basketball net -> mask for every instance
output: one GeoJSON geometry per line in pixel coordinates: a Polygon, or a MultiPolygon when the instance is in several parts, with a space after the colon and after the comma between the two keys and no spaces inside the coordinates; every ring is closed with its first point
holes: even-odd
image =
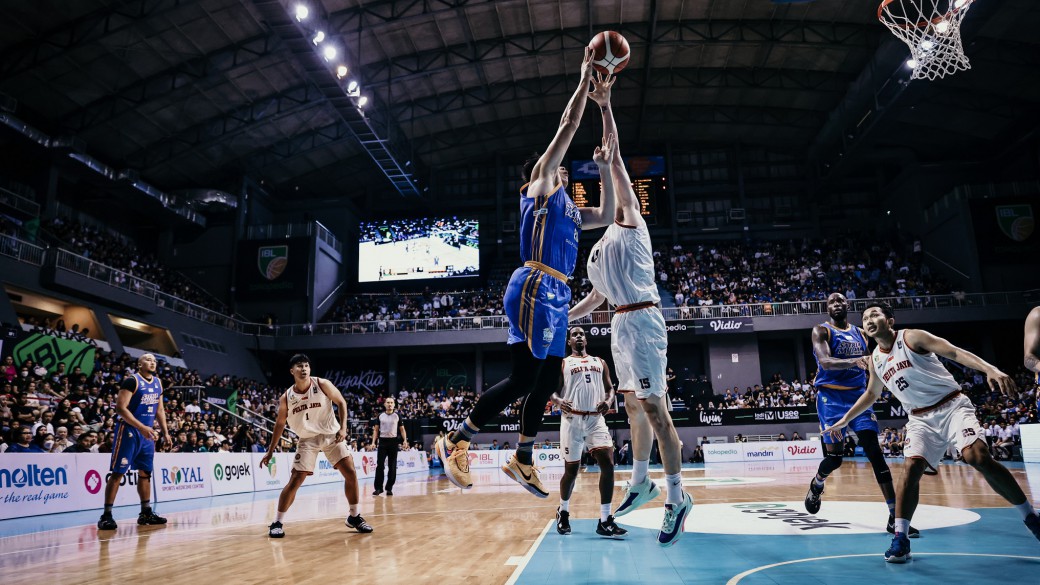
{"type": "Polygon", "coordinates": [[[971,68],[963,50],[960,25],[974,0],[883,0],[878,9],[878,19],[910,48],[911,60],[907,63],[913,68],[912,79],[927,79],[931,80],[971,68]]]}

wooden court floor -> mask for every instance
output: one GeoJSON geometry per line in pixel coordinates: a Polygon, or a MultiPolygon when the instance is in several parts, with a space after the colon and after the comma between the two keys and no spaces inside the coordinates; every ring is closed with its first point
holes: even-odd
{"type": "MultiPolygon", "coordinates": [[[[171,521],[164,527],[137,527],[135,508],[117,509],[118,531],[98,536],[95,511],[0,522],[0,583],[101,583],[222,584],[253,583],[492,584],[541,582],[564,583],[733,583],[735,572],[685,571],[674,559],[703,562],[704,544],[729,538],[711,566],[723,566],[726,555],[738,569],[748,557],[773,558],[752,542],[783,543],[775,558],[817,557],[822,537],[716,536],[708,532],[688,532],[678,546],[664,551],[654,544],[656,518],[644,522],[646,529],[632,524],[625,543],[594,538],[592,519],[598,514],[597,471],[582,472],[571,505],[576,534],[563,538],[552,529],[561,469],[549,468],[542,475],[552,492],[548,499],[536,499],[497,471],[474,471],[474,488],[462,494],[437,473],[400,475],[392,497],[371,495],[371,481],[362,484],[361,512],[376,529],[371,535],[358,534],[343,525],[347,505],[339,486],[334,484],[302,489],[285,521],[286,538],[272,541],[266,533],[275,510],[277,492],[221,497],[166,504],[157,509],[171,521]],[[609,564],[623,558],[650,559],[638,572],[609,564]],[[667,554],[673,561],[659,566],[651,561],[667,554]]],[[[696,502],[688,530],[720,504],[800,502],[817,464],[810,462],[695,466],[684,469],[684,483],[696,502]]],[[[862,558],[877,552],[876,569],[891,569],[878,560],[889,542],[882,526],[887,515],[870,467],[865,461],[848,461],[828,482],[821,514],[843,514],[840,503],[871,503],[869,544],[859,544],[862,558]]],[[[943,465],[939,476],[923,480],[921,504],[960,509],[1008,509],[1007,503],[993,493],[979,473],[964,465],[943,465]]],[[[1014,517],[1008,533],[1016,550],[1034,551],[1037,561],[1023,560],[1040,575],[1040,546],[1014,517]]],[[[1029,495],[1040,492],[1040,465],[1018,466],[1012,471],[1029,495]]],[[[970,531],[944,546],[972,548],[970,531]]],[[[784,583],[781,579],[757,581],[748,576],[741,583],[784,583]]],[[[630,472],[621,469],[615,476],[621,485],[630,472]]],[[[903,463],[891,461],[898,481],[903,463]]],[[[800,579],[799,583],[830,583],[825,579],[800,579]]],[[[662,501],[646,506],[651,517],[662,501]]],[[[925,536],[914,544],[929,542],[929,532],[924,525],[925,536]]],[[[838,518],[851,525],[863,519],[838,518]]],[[[941,582],[931,577],[914,583],[941,582]]],[[[782,510],[782,504],[761,504],[782,510]]],[[[623,491],[615,488],[615,502],[623,491]]]]}

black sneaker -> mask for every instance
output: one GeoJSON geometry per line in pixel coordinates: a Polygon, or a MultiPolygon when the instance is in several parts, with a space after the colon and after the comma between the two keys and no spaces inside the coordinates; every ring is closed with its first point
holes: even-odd
{"type": "Polygon", "coordinates": [[[810,482],[809,489],[805,498],[804,503],[806,509],[810,514],[814,514],[818,513],[821,507],[821,496],[824,491],[824,486],[817,487],[813,478],[810,482]]]}
{"type": "Polygon", "coordinates": [[[1027,527],[1034,535],[1040,541],[1040,517],[1035,513],[1030,515],[1023,521],[1027,527]]]}
{"type": "Polygon", "coordinates": [[[269,538],[283,538],[285,534],[282,523],[280,521],[276,521],[269,525],[269,538]]]}
{"type": "Polygon", "coordinates": [[[151,511],[140,513],[137,521],[138,525],[164,525],[168,522],[166,518],[158,516],[158,515],[151,511]]]}
{"type": "Polygon", "coordinates": [[[569,512],[561,510],[558,508],[556,512],[556,517],[557,521],[556,528],[559,534],[563,535],[567,535],[571,533],[571,528],[569,522],[569,512]]]}
{"type": "Polygon", "coordinates": [[[99,530],[117,530],[117,524],[111,514],[103,514],[98,521],[97,526],[99,530]]]}
{"type": "Polygon", "coordinates": [[[394,495],[392,491],[392,490],[387,489],[389,490],[386,490],[386,496],[392,496],[394,495]]]}
{"type": "Polygon", "coordinates": [[[373,527],[366,522],[360,514],[356,516],[348,516],[345,522],[345,525],[356,530],[360,533],[370,533],[374,531],[373,527]]]}
{"type": "MultiPolygon", "coordinates": [[[[887,528],[887,532],[890,534],[895,534],[894,516],[890,515],[888,519],[887,528]]],[[[910,526],[908,531],[907,538],[920,538],[920,531],[912,526],[910,526]]]]}
{"type": "Polygon", "coordinates": [[[620,538],[626,535],[628,531],[616,525],[613,516],[608,516],[607,521],[599,521],[596,529],[596,533],[607,538],[620,538]]]}
{"type": "Polygon", "coordinates": [[[374,496],[378,496],[382,494],[384,492],[381,490],[376,489],[378,490],[373,491],[372,495],[374,496]]]}

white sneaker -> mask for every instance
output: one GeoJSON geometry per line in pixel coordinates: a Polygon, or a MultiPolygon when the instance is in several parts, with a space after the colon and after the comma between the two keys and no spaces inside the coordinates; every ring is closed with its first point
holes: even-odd
{"type": "Polygon", "coordinates": [[[626,492],[622,502],[613,515],[615,518],[623,516],[637,509],[643,505],[659,496],[661,492],[660,488],[652,481],[647,477],[643,482],[634,485],[630,482],[626,483],[626,492]]]}

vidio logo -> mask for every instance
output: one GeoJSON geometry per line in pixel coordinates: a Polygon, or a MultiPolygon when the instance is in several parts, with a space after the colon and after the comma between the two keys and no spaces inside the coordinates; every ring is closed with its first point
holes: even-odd
{"type": "Polygon", "coordinates": [[[247,464],[231,465],[222,465],[218,463],[214,467],[214,476],[217,481],[222,481],[226,478],[229,482],[240,478],[251,477],[250,468],[247,464]]]}

